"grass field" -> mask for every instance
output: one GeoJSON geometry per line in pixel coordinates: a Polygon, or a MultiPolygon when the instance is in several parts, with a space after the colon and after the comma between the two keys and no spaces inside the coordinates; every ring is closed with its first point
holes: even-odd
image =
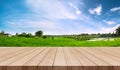
{"type": "Polygon", "coordinates": [[[0,46],[22,46],[20,47],[24,46],[28,47],[26,46],[30,47],[35,46],[33,47],[44,46],[52,47],[59,46],[64,46],[62,47],[67,46],[74,47],[78,46],[79,47],[85,46],[83,47],[99,47],[97,46],[101,47],[99,46],[106,47],[115,47],[120,46],[120,39],[116,39],[113,41],[103,41],[105,40],[97,41],[79,41],[72,39],[65,38],[59,37],[55,37],[54,39],[48,38],[45,39],[41,38],[32,38],[18,37],[0,37],[0,46]]]}

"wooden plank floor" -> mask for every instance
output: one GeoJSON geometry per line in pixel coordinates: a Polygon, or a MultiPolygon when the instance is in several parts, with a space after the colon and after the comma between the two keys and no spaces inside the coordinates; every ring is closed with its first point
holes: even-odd
{"type": "Polygon", "coordinates": [[[87,47],[83,48],[73,47],[75,48],[69,47],[53,47],[55,48],[47,47],[38,47],[34,48],[16,47],[1,47],[0,50],[0,70],[120,70],[120,48],[112,48],[114,47],[108,48],[89,48],[87,47]]]}

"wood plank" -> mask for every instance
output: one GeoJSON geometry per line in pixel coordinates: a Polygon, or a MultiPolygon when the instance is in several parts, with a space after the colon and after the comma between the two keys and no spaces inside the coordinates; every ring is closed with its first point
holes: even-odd
{"type": "Polygon", "coordinates": [[[7,65],[8,66],[12,63],[18,60],[32,52],[32,51],[36,49],[28,49],[23,51],[21,51],[23,52],[16,55],[18,56],[14,56],[6,60],[0,62],[0,65],[7,65]],[[27,51],[27,52],[26,53],[26,51],[27,51]]]}
{"type": "MultiPolygon", "coordinates": [[[[70,49],[70,48],[63,48],[64,53],[66,58],[67,66],[81,66],[80,62],[79,61],[73,54],[70,49]]],[[[72,49],[73,48],[71,48],[71,49],[72,49]]]]}
{"type": "Polygon", "coordinates": [[[12,66],[16,66],[14,65],[21,66],[22,66],[31,59],[36,55],[38,55],[36,54],[40,52],[44,49],[42,47],[41,49],[35,48],[33,48],[29,50],[33,50],[26,55],[16,61],[15,61],[12,63],[8,65],[12,66]]]}
{"type": "Polygon", "coordinates": [[[36,56],[24,64],[26,66],[38,66],[41,61],[43,60],[50,50],[52,48],[46,48],[45,50],[41,52],[36,56]]]}
{"type": "Polygon", "coordinates": [[[25,48],[3,48],[5,49],[1,49],[0,52],[0,58],[4,56],[4,55],[8,55],[16,52],[17,51],[24,49],[25,48]]]}
{"type": "MultiPolygon", "coordinates": [[[[82,66],[79,61],[73,54],[70,49],[70,48],[66,48],[64,47],[63,49],[65,56],[67,64],[67,70],[82,70],[82,67],[79,66],[82,66]]],[[[71,49],[72,49],[73,48],[71,48],[71,49]]]]}
{"type": "Polygon", "coordinates": [[[63,48],[62,47],[58,47],[58,48],[55,59],[54,64],[54,66],[66,66],[67,65],[65,57],[63,50],[63,48]]]}
{"type": "Polygon", "coordinates": [[[79,61],[81,63],[81,67],[82,69],[80,70],[98,70],[99,69],[97,65],[98,64],[96,64],[87,57],[82,53],[74,48],[72,48],[72,51],[75,56],[79,61]]]}
{"type": "Polygon", "coordinates": [[[12,50],[15,52],[11,52],[7,54],[1,55],[4,57],[0,57],[0,62],[4,61],[8,59],[18,55],[19,54],[23,53],[24,50],[28,50],[26,49],[20,49],[19,51],[17,50],[18,51],[14,50],[16,51],[12,50]]]}
{"type": "Polygon", "coordinates": [[[94,54],[94,55],[90,53],[88,51],[82,50],[87,48],[78,48],[76,49],[81,51],[81,53],[82,53],[92,61],[98,65],[91,67],[89,66],[85,67],[83,67],[87,70],[90,68],[92,70],[93,70],[94,67],[94,70],[99,70],[97,69],[102,70],[114,70],[111,68],[113,68],[111,64],[108,63],[103,60],[102,60],[99,58],[95,56],[96,55],[100,56],[98,54],[94,54]]]}
{"type": "Polygon", "coordinates": [[[45,57],[40,63],[38,66],[38,70],[52,70],[53,68],[53,64],[55,59],[56,51],[57,53],[57,48],[52,48],[45,57]]]}
{"type": "Polygon", "coordinates": [[[112,65],[113,66],[117,64],[118,66],[120,63],[119,62],[111,58],[110,58],[103,53],[99,52],[101,51],[97,51],[93,48],[82,48],[85,50],[94,55],[102,60],[103,60],[108,63],[112,65]]]}
{"type": "Polygon", "coordinates": [[[57,48],[52,48],[44,58],[38,66],[53,66],[54,60],[55,60],[55,56],[57,51],[57,48]]]}
{"type": "Polygon", "coordinates": [[[120,58],[120,48],[99,48],[101,49],[97,48],[96,49],[98,50],[108,54],[108,55],[112,55],[112,56],[120,58]]]}
{"type": "Polygon", "coordinates": [[[71,49],[76,58],[78,59],[82,66],[96,66],[96,64],[92,61],[89,59],[87,58],[89,57],[87,57],[79,51],[74,48],[71,49]]]}
{"type": "Polygon", "coordinates": [[[11,47],[4,48],[0,47],[0,70],[120,70],[120,52],[120,48],[98,48],[80,47],[82,48],[74,47],[48,47],[35,47],[23,48],[19,47],[9,48],[11,47]]]}
{"type": "Polygon", "coordinates": [[[90,60],[96,64],[98,66],[109,66],[112,65],[100,59],[94,55],[89,53],[89,52],[86,51],[82,48],[76,48],[76,50],[78,50],[90,60]]]}
{"type": "Polygon", "coordinates": [[[63,48],[62,47],[58,47],[58,48],[55,59],[53,66],[54,66],[53,69],[54,70],[67,70],[67,65],[65,57],[63,50],[63,48]]]}
{"type": "MultiPolygon", "coordinates": [[[[110,53],[106,53],[106,51],[104,51],[94,48],[97,52],[99,50],[100,53],[105,54],[103,55],[109,57],[107,58],[112,58],[114,60],[118,62],[120,62],[120,57],[116,56],[109,52],[110,53]]],[[[118,64],[116,65],[120,65],[120,63],[118,64]]]]}

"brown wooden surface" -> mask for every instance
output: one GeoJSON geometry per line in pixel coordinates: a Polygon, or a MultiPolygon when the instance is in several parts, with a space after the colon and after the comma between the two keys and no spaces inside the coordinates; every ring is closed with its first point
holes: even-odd
{"type": "Polygon", "coordinates": [[[55,48],[49,47],[38,47],[34,48],[16,47],[1,47],[0,50],[0,70],[120,70],[120,48],[112,48],[114,47],[106,48],[89,48],[87,47],[83,48],[73,47],[75,48],[69,47],[53,47],[55,48]]]}

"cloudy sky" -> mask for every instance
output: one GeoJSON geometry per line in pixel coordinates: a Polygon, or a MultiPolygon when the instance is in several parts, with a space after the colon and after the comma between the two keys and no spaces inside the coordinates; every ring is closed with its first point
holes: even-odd
{"type": "Polygon", "coordinates": [[[106,33],[113,32],[120,24],[120,0],[0,0],[0,31],[5,30],[3,31],[8,32],[14,34],[17,32],[19,33],[24,32],[28,32],[33,33],[38,30],[40,30],[44,31],[44,34],[70,34],[89,33],[106,33]]]}

